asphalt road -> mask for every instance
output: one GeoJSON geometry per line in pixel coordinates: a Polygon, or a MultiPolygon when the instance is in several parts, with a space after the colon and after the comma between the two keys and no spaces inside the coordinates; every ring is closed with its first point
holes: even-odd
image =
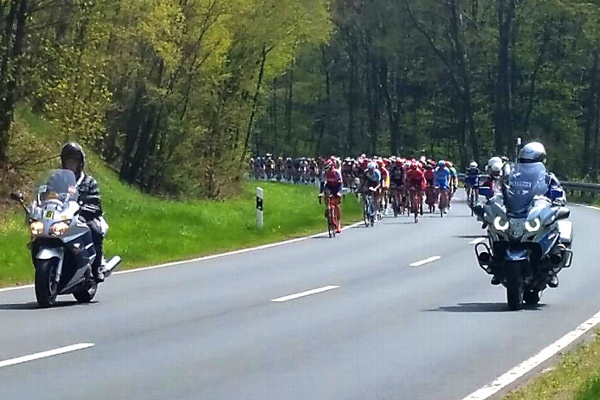
{"type": "Polygon", "coordinates": [[[33,288],[0,293],[0,399],[262,399],[396,399],[459,400],[564,335],[600,309],[600,249],[594,234],[600,221],[600,212],[581,207],[572,207],[575,235],[573,268],[562,271],[560,288],[545,291],[540,306],[517,312],[507,312],[504,289],[489,285],[490,278],[478,268],[470,242],[484,234],[464,203],[456,203],[447,217],[425,216],[416,226],[408,217],[388,218],[373,228],[358,227],[345,231],[335,239],[314,238],[292,244],[188,264],[113,276],[101,287],[95,304],[75,305],[69,297],[61,297],[61,306],[45,310],[36,309],[33,288]],[[79,343],[93,343],[94,347],[2,367],[4,361],[79,343]],[[285,301],[272,300],[320,288],[322,292],[285,301]],[[433,257],[441,258],[414,268],[410,264],[433,257]]]}

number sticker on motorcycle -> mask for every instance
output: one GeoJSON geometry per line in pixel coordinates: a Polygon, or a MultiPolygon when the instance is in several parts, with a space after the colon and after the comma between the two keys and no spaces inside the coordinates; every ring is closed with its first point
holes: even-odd
{"type": "Polygon", "coordinates": [[[53,219],[54,216],[54,212],[52,211],[47,211],[44,216],[44,219],[50,220],[53,219]]]}

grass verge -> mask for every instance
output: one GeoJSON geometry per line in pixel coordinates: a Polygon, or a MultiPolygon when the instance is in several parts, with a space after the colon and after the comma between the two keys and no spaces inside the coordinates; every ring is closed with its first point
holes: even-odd
{"type": "MultiPolygon", "coordinates": [[[[255,197],[257,183],[248,183],[244,194],[238,198],[223,202],[203,201],[175,202],[145,195],[121,183],[114,174],[98,162],[92,162],[90,173],[98,179],[103,198],[104,212],[110,227],[105,244],[107,256],[118,254],[124,259],[122,269],[127,269],[166,262],[175,261],[297,237],[326,230],[323,208],[317,201],[317,188],[311,187],[262,182],[258,185],[264,189],[264,228],[260,231],[256,226],[255,197]]],[[[0,227],[0,287],[32,282],[33,270],[28,252],[25,246],[28,239],[22,212],[16,206],[0,227]]],[[[361,206],[353,196],[348,196],[341,209],[344,223],[361,219],[361,206]]]]}
{"type": "Polygon", "coordinates": [[[597,336],[593,341],[587,343],[566,354],[559,362],[554,369],[533,380],[504,397],[505,400],[600,400],[600,340],[597,336]]]}

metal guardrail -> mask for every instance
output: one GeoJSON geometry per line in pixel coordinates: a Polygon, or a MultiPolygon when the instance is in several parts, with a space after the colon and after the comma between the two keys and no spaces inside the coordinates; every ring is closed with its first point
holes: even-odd
{"type": "Polygon", "coordinates": [[[600,184],[593,183],[577,182],[561,182],[562,187],[571,194],[575,192],[580,192],[580,194],[589,193],[593,195],[600,192],[600,184]]]}
{"type": "MultiPolygon", "coordinates": [[[[574,182],[562,181],[561,185],[565,191],[572,195],[576,192],[579,192],[581,195],[589,193],[593,196],[597,193],[600,193],[600,184],[594,183],[578,182],[574,182]]],[[[464,181],[466,174],[462,173],[458,173],[459,180],[464,181]]],[[[486,180],[487,175],[480,175],[480,179],[486,180]]]]}

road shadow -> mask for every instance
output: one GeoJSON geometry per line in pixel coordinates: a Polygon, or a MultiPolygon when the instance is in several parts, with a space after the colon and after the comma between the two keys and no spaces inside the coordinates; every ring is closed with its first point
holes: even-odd
{"type": "Polygon", "coordinates": [[[488,237],[484,235],[456,235],[452,237],[464,239],[484,239],[488,237]]]}
{"type": "MultiPolygon", "coordinates": [[[[27,303],[20,303],[0,304],[0,310],[41,310],[37,302],[29,302],[27,303]]],[[[58,308],[74,306],[80,304],[76,301],[64,301],[62,302],[57,302],[52,308],[58,308]]]]}
{"type": "MultiPolygon", "coordinates": [[[[493,303],[462,303],[452,306],[442,306],[437,308],[425,310],[429,312],[444,312],[467,313],[486,313],[509,312],[514,312],[509,309],[506,303],[502,302],[495,302],[493,303]]],[[[540,310],[546,306],[544,303],[534,305],[524,305],[523,310],[533,311],[534,310],[540,310]]]]}

